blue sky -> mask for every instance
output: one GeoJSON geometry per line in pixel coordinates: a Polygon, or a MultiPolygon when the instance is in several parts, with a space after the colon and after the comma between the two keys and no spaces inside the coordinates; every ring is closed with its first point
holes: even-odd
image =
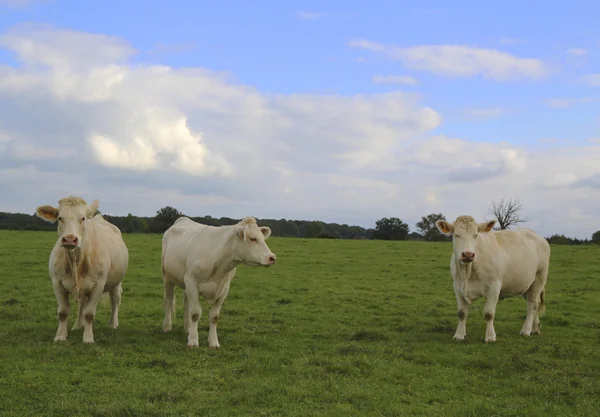
{"type": "MultiPolygon", "coordinates": [[[[32,126],[32,109],[51,109],[55,123],[39,121],[68,147],[75,147],[108,177],[133,184],[155,175],[173,175],[178,202],[194,214],[247,216],[230,204],[236,178],[245,177],[238,158],[245,146],[272,159],[252,171],[258,176],[242,189],[261,193],[263,180],[276,182],[282,189],[266,197],[243,197],[254,215],[346,221],[368,226],[384,215],[397,215],[413,226],[421,215],[440,210],[450,217],[466,212],[485,218],[490,199],[516,197],[524,198],[533,226],[543,231],[585,236],[600,228],[595,216],[600,210],[597,188],[577,186],[596,176],[594,161],[600,136],[599,92],[600,85],[600,28],[597,23],[600,7],[597,2],[498,2],[484,5],[476,1],[448,2],[351,1],[159,2],[65,1],[0,0],[0,64],[13,76],[0,91],[0,107],[10,108],[11,116],[0,116],[0,135],[4,126],[5,148],[0,168],[44,170],[43,166],[63,166],[54,158],[32,157],[22,149],[38,148],[39,133],[32,126]],[[206,169],[179,170],[168,164],[169,158],[188,152],[206,159],[206,169]],[[100,99],[76,97],[109,85],[101,77],[113,70],[124,76],[100,99]],[[186,150],[174,151],[155,121],[161,119],[186,150]],[[388,195],[356,207],[351,202],[375,188],[388,195]],[[221,163],[190,147],[196,134],[203,134],[203,144],[221,163]],[[315,204],[286,206],[278,196],[287,193],[315,204]],[[199,104],[187,96],[186,88],[170,89],[166,83],[190,84],[199,104]],[[139,137],[146,141],[147,160],[136,159],[139,137]],[[468,190],[451,180],[473,171],[468,190]],[[157,66],[169,67],[171,76],[146,73],[157,66]],[[135,115],[158,111],[161,117],[137,119],[135,115]],[[560,226],[546,224],[545,219],[566,219],[560,226]],[[173,127],[183,118],[190,132],[173,127]],[[53,78],[33,63],[64,77],[53,78]],[[88,112],[74,117],[84,102],[88,112]],[[78,126],[62,134],[58,126],[78,126]],[[193,185],[198,177],[212,186],[193,185]],[[210,73],[190,76],[186,69],[210,73]],[[430,146],[442,147],[442,153],[428,150],[430,146]],[[49,90],[48,96],[39,95],[40,88],[49,90]]],[[[93,188],[86,176],[78,186],[82,193],[101,192],[114,212],[132,211],[108,188],[93,188]]],[[[28,210],[34,199],[25,196],[6,209],[28,210]]],[[[138,205],[136,214],[149,214],[161,207],[138,205]]],[[[48,192],[48,199],[62,197],[48,192]]]]}

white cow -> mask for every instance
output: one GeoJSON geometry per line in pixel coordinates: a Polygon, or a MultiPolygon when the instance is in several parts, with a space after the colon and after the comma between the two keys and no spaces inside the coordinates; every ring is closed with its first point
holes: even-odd
{"type": "Polygon", "coordinates": [[[199,294],[210,302],[208,344],[210,348],[220,349],[217,333],[217,324],[221,307],[228,294],[231,282],[236,272],[236,266],[242,263],[251,266],[270,266],[276,264],[276,257],[267,246],[265,241],[271,234],[271,229],[265,226],[259,227],[254,217],[246,217],[234,225],[217,227],[199,224],[186,217],[179,217],[163,235],[162,244],[162,270],[164,286],[164,305],[165,315],[163,325],[164,333],[172,329],[172,314],[174,310],[174,285],[184,289],[184,328],[188,333],[187,347],[198,347],[198,324],[202,311],[199,299],[199,294]]]}
{"type": "Polygon", "coordinates": [[[88,206],[81,197],[68,197],[60,200],[58,209],[48,205],[38,207],[36,211],[37,216],[51,223],[58,221],[58,239],[50,255],[49,264],[49,271],[58,305],[59,326],[54,341],[65,341],[67,337],[67,319],[70,308],[69,294],[74,295],[79,305],[76,322],[71,331],[84,327],[83,343],[94,343],[93,324],[98,302],[104,292],[109,292],[112,309],[109,325],[113,328],[118,328],[118,309],[121,302],[122,289],[121,285],[128,267],[128,250],[117,227],[108,222],[99,214],[95,215],[99,205],[98,199],[88,206]]]}
{"type": "Polygon", "coordinates": [[[546,281],[549,269],[550,247],[547,241],[531,230],[525,229],[491,231],[495,224],[495,220],[478,223],[470,216],[459,216],[452,224],[444,220],[437,220],[436,225],[442,233],[453,236],[453,253],[451,257],[450,266],[458,307],[458,326],[453,339],[464,340],[466,336],[466,323],[471,303],[481,297],[485,297],[484,316],[487,323],[485,342],[495,342],[494,316],[498,299],[521,295],[527,300],[527,315],[521,331],[521,335],[540,334],[540,316],[545,310],[544,298],[546,281]]]}

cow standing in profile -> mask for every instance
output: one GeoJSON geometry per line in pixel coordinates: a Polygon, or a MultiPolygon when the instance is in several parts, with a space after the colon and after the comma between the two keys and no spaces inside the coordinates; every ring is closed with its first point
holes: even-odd
{"type": "Polygon", "coordinates": [[[276,263],[276,257],[267,246],[265,241],[271,234],[271,229],[265,226],[259,227],[254,217],[246,217],[234,225],[217,227],[200,224],[186,217],[179,217],[164,234],[162,241],[162,271],[164,287],[164,311],[163,332],[169,332],[172,327],[172,315],[174,311],[174,290],[176,285],[183,289],[184,317],[184,328],[188,333],[187,346],[191,348],[198,347],[198,324],[202,311],[199,299],[199,294],[210,302],[208,343],[209,348],[220,349],[217,333],[217,324],[221,307],[228,294],[231,282],[236,272],[236,268],[239,264],[268,267],[276,263]]]}
{"type": "Polygon", "coordinates": [[[89,206],[81,197],[69,197],[60,199],[58,209],[48,205],[38,207],[36,211],[37,216],[51,223],[58,221],[58,239],[51,252],[49,262],[49,271],[58,305],[59,324],[54,341],[65,341],[67,337],[67,319],[70,308],[69,294],[73,294],[79,305],[77,317],[72,330],[83,328],[83,343],[94,343],[94,338],[92,325],[96,314],[96,308],[103,293],[107,291],[110,295],[112,309],[109,324],[112,328],[118,328],[118,313],[122,291],[121,285],[128,267],[128,250],[117,227],[106,221],[100,214],[96,214],[99,204],[97,199],[89,206]]]}
{"type": "Polygon", "coordinates": [[[493,220],[477,224],[472,216],[458,216],[453,224],[439,219],[435,224],[442,233],[453,236],[453,252],[449,263],[458,305],[458,326],[453,339],[464,340],[466,336],[466,323],[470,305],[478,298],[485,297],[484,316],[487,323],[485,342],[496,342],[496,335],[494,325],[495,310],[499,299],[521,295],[527,300],[527,315],[520,334],[528,336],[541,333],[540,316],[545,310],[544,298],[550,258],[550,247],[547,241],[531,230],[526,229],[491,231],[497,221],[493,220]]]}

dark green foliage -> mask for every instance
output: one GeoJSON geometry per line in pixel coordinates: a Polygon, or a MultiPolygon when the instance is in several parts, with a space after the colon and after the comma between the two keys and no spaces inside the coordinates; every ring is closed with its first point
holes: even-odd
{"type": "Polygon", "coordinates": [[[408,225],[398,218],[394,217],[388,218],[383,218],[377,221],[376,224],[375,232],[373,235],[373,239],[390,240],[406,240],[409,233],[409,229],[408,225]]]}
{"type": "Polygon", "coordinates": [[[163,334],[163,289],[160,271],[160,234],[124,234],[130,253],[130,268],[124,282],[119,329],[109,329],[110,301],[106,298],[99,304],[95,328],[96,346],[85,346],[81,341],[82,331],[70,331],[75,315],[71,308],[68,342],[59,345],[51,343],[57,328],[56,303],[47,270],[48,257],[57,233],[0,231],[0,415],[8,417],[35,416],[217,416],[542,416],[596,416],[600,407],[600,279],[600,248],[596,246],[553,246],[541,335],[529,338],[518,336],[527,309],[521,296],[500,301],[496,317],[497,344],[484,344],[483,300],[475,301],[467,323],[468,341],[460,344],[452,340],[457,320],[456,303],[449,271],[450,243],[270,238],[267,243],[278,257],[277,265],[269,269],[240,266],[219,318],[219,338],[223,349],[214,352],[206,347],[208,324],[206,302],[199,326],[200,349],[188,350],[182,324],[182,296],[178,288],[173,331],[163,334]]]}
{"type": "Polygon", "coordinates": [[[452,239],[445,235],[440,232],[436,225],[436,221],[441,220],[446,220],[445,216],[441,213],[433,213],[426,216],[423,216],[421,220],[416,224],[416,228],[426,241],[448,241],[452,239]]]}

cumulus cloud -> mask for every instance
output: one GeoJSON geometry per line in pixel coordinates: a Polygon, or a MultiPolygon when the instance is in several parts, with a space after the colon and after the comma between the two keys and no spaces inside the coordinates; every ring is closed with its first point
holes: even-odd
{"type": "Polygon", "coordinates": [[[0,210],[30,212],[40,204],[54,203],[63,196],[77,193],[88,199],[99,198],[104,213],[151,215],[167,204],[193,215],[314,219],[372,226],[382,216],[398,216],[413,226],[423,214],[442,211],[449,219],[465,212],[484,219],[492,200],[520,196],[534,227],[544,234],[561,233],[588,237],[594,226],[582,218],[600,207],[591,194],[599,174],[600,144],[591,141],[583,148],[530,149],[523,145],[456,138],[444,133],[443,116],[425,104],[419,94],[396,91],[379,94],[265,94],[256,88],[236,82],[230,74],[203,69],[133,64],[137,51],[125,40],[109,36],[31,25],[18,27],[0,35],[0,45],[14,54],[20,64],[0,67],[0,194],[12,196],[3,202],[0,210]]]}
{"type": "Polygon", "coordinates": [[[419,84],[417,79],[411,76],[389,76],[377,75],[373,77],[373,83],[378,84],[391,84],[408,85],[415,86],[419,84]]]}
{"type": "Polygon", "coordinates": [[[359,39],[350,42],[350,46],[384,54],[387,58],[400,61],[406,69],[425,71],[436,75],[454,77],[472,77],[477,76],[496,81],[506,81],[524,79],[540,79],[548,73],[548,67],[539,59],[518,57],[505,52],[491,49],[470,47],[462,45],[428,45],[405,47],[388,46],[380,43],[359,39]]]}
{"type": "Polygon", "coordinates": [[[492,108],[477,108],[467,109],[466,112],[467,116],[472,119],[485,119],[497,117],[501,116],[505,111],[500,107],[494,107],[492,108]]]}

